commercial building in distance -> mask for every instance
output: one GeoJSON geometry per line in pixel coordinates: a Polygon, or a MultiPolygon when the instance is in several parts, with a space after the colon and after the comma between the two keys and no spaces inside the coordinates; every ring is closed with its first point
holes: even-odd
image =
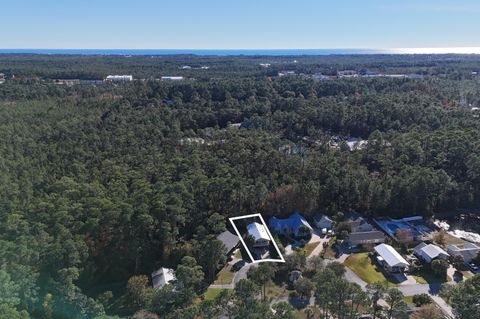
{"type": "Polygon", "coordinates": [[[105,81],[116,82],[124,82],[133,81],[133,76],[131,75],[108,75],[105,80],[105,81]]]}

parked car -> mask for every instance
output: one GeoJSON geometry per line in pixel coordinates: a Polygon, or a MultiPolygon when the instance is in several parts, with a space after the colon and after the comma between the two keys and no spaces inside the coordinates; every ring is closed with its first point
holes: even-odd
{"type": "Polygon", "coordinates": [[[479,266],[474,263],[475,262],[470,262],[468,265],[470,269],[474,272],[476,272],[480,270],[479,266]]]}
{"type": "Polygon", "coordinates": [[[236,271],[235,272],[241,269],[246,263],[244,260],[239,260],[239,261],[235,263],[232,267],[232,271],[236,271]]]}

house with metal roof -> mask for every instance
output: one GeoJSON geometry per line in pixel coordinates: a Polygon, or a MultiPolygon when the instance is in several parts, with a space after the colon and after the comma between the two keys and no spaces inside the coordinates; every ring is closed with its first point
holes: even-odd
{"type": "Polygon", "coordinates": [[[472,261],[480,252],[480,247],[472,243],[465,243],[463,246],[459,245],[450,245],[447,247],[447,251],[450,255],[455,256],[461,256],[466,264],[472,261]]]}
{"type": "Polygon", "coordinates": [[[229,231],[228,230],[223,232],[217,236],[217,240],[221,241],[224,245],[225,249],[225,255],[230,256],[237,247],[238,249],[239,241],[239,237],[233,234],[229,231]]]}
{"type": "Polygon", "coordinates": [[[385,236],[383,232],[376,230],[371,230],[373,231],[361,232],[357,232],[349,234],[347,240],[346,239],[347,244],[351,247],[354,247],[360,245],[376,244],[383,243],[385,240],[385,236]]]}
{"type": "Polygon", "coordinates": [[[248,234],[254,238],[255,242],[253,246],[254,247],[268,247],[270,244],[270,237],[267,232],[264,225],[256,222],[247,225],[247,230],[248,234]]]}
{"type": "Polygon", "coordinates": [[[392,246],[385,244],[379,244],[374,249],[377,255],[377,261],[383,268],[386,272],[391,273],[403,273],[408,268],[409,264],[392,246]]]}
{"type": "Polygon", "coordinates": [[[351,231],[352,233],[359,232],[366,232],[371,231],[374,229],[372,225],[365,220],[359,213],[355,212],[349,212],[344,215],[345,220],[351,227],[351,231]]]}
{"type": "Polygon", "coordinates": [[[321,229],[325,228],[328,230],[333,228],[333,223],[332,219],[325,215],[316,215],[314,218],[314,223],[317,228],[321,229]]]}
{"type": "Polygon", "coordinates": [[[432,244],[426,244],[422,242],[413,249],[415,255],[427,263],[431,263],[434,259],[440,259],[447,260],[449,256],[449,254],[439,246],[432,244]]]}
{"type": "Polygon", "coordinates": [[[294,213],[289,217],[285,219],[279,219],[275,217],[270,218],[269,223],[270,228],[276,232],[277,234],[282,235],[296,239],[309,239],[312,235],[313,228],[310,225],[305,219],[305,218],[298,213],[294,213]]]}
{"type": "Polygon", "coordinates": [[[151,274],[152,282],[154,290],[155,289],[159,289],[163,287],[168,284],[174,284],[176,280],[175,272],[173,269],[165,268],[162,267],[156,271],[151,274]]]}

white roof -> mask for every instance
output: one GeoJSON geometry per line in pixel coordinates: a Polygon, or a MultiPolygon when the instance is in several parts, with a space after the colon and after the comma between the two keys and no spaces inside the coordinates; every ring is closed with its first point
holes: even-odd
{"type": "Polygon", "coordinates": [[[408,266],[409,264],[392,246],[385,244],[380,244],[374,248],[378,255],[380,255],[390,267],[403,266],[408,266]]]}
{"type": "Polygon", "coordinates": [[[448,256],[448,253],[440,247],[436,245],[430,244],[426,245],[425,243],[420,244],[414,248],[414,250],[418,255],[422,252],[430,258],[432,259],[436,258],[441,255],[445,255],[448,256]]]}
{"type": "Polygon", "coordinates": [[[256,222],[252,223],[247,226],[247,230],[250,235],[253,236],[255,240],[263,239],[270,240],[270,238],[264,226],[265,225],[263,225],[259,223],[256,222]]]}
{"type": "Polygon", "coordinates": [[[161,288],[166,285],[166,284],[176,280],[174,269],[164,268],[163,267],[152,273],[152,278],[153,288],[161,288]]]}

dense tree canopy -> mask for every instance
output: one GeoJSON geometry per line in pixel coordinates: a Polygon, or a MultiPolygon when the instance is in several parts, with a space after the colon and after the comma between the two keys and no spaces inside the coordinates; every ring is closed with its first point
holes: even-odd
{"type": "MultiPolygon", "coordinates": [[[[470,74],[479,62],[477,57],[447,56],[428,57],[364,56],[299,57],[297,65],[288,57],[94,57],[1,55],[0,72],[7,74],[7,81],[0,86],[0,311],[16,318],[81,318],[132,311],[111,300],[123,300],[129,277],[149,274],[159,266],[180,269],[180,277],[192,291],[184,300],[174,300],[168,288],[154,293],[145,288],[145,276],[130,282],[129,291],[139,300],[130,300],[132,307],[146,306],[155,312],[185,311],[177,316],[213,311],[193,304],[192,300],[205,282],[211,281],[216,270],[224,263],[223,248],[213,237],[225,229],[227,217],[260,212],[266,216],[288,214],[295,210],[309,216],[319,211],[333,214],[354,210],[370,215],[405,216],[415,214],[430,216],[437,212],[480,207],[480,124],[478,115],[464,104],[478,106],[480,94],[479,79],[470,74]],[[317,72],[332,74],[347,68],[389,73],[423,74],[425,78],[360,78],[315,81],[307,75],[317,72]],[[87,83],[71,86],[53,85],[52,78],[100,79],[113,73],[131,73],[146,80],[120,84],[87,83]],[[178,82],[160,82],[152,79],[173,73],[196,78],[178,82]],[[345,142],[350,136],[369,141],[363,149],[351,151],[345,142]],[[293,69],[307,76],[276,77],[281,69],[293,69]],[[183,64],[208,65],[209,69],[179,70],[183,64]],[[265,70],[257,64],[270,59],[273,67],[265,70]]],[[[246,303],[266,312],[263,302],[249,300],[239,286],[235,303],[242,312],[246,303]]],[[[292,270],[306,264],[304,260],[288,259],[292,270]]],[[[337,309],[327,310],[345,315],[353,310],[339,304],[337,309]]],[[[342,292],[364,298],[353,286],[342,292]]],[[[334,285],[348,285],[339,279],[334,285]]]]}

